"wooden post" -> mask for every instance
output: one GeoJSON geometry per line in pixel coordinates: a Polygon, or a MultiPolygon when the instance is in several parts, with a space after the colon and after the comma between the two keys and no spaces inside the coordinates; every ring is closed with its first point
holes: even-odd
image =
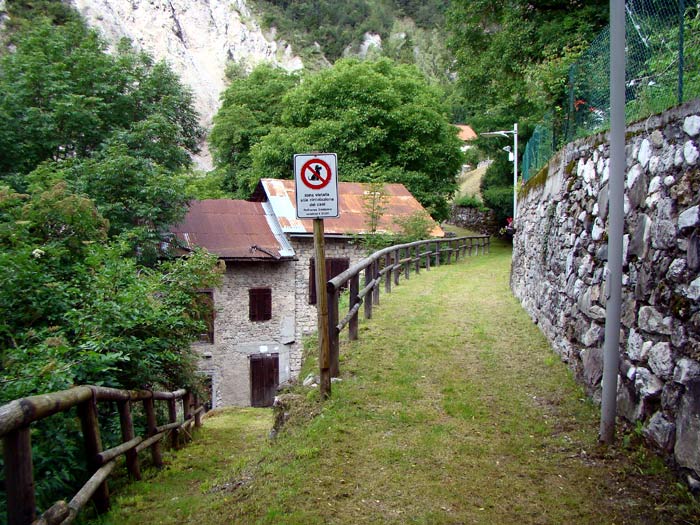
{"type": "Polygon", "coordinates": [[[35,512],[35,500],[31,443],[31,433],[28,425],[6,434],[3,438],[3,451],[5,475],[5,485],[7,500],[7,509],[8,525],[26,525],[32,523],[36,517],[35,512]]]}
{"type": "MultiPolygon", "coordinates": [[[[134,429],[130,409],[130,401],[118,401],[117,403],[120,419],[122,442],[127,442],[135,437],[134,429]]],[[[135,449],[131,449],[125,453],[125,461],[130,477],[136,480],[141,480],[140,466],[138,460],[138,455],[135,449]]]]}
{"type": "Polygon", "coordinates": [[[400,256],[400,250],[396,249],[393,253],[393,265],[396,267],[393,269],[394,277],[394,285],[398,286],[400,283],[400,272],[401,268],[399,264],[400,256]]]}
{"type": "MultiPolygon", "coordinates": [[[[184,422],[192,418],[192,406],[193,398],[192,394],[188,390],[183,397],[183,412],[184,422]]],[[[185,441],[190,441],[190,436],[186,432],[185,437],[185,441]]]]}
{"type": "MultiPolygon", "coordinates": [[[[359,273],[352,276],[350,280],[349,291],[350,298],[349,303],[349,310],[359,303],[360,299],[358,296],[359,290],[359,282],[360,278],[359,273]]],[[[349,340],[358,340],[359,312],[355,312],[349,321],[349,340]]]]}
{"type": "Polygon", "coordinates": [[[452,262],[452,249],[453,251],[452,245],[452,241],[447,241],[447,264],[451,264],[452,262]]]}
{"type": "Polygon", "coordinates": [[[461,245],[461,241],[457,240],[456,242],[455,240],[456,245],[455,252],[455,262],[458,262],[460,257],[461,245]]]}
{"type": "Polygon", "coordinates": [[[469,252],[469,256],[472,256],[473,250],[473,238],[469,238],[469,246],[468,248],[469,252]]]}
{"type": "MultiPolygon", "coordinates": [[[[177,423],[177,400],[173,398],[168,400],[168,409],[169,423],[177,423]]],[[[174,450],[179,450],[179,433],[178,429],[171,429],[171,445],[174,450]]]]}
{"type": "Polygon", "coordinates": [[[339,332],[337,328],[339,320],[339,290],[333,290],[333,291],[327,290],[329,311],[328,312],[328,337],[329,341],[330,373],[331,377],[339,377],[339,332]]]}
{"type": "Polygon", "coordinates": [[[199,396],[196,394],[194,394],[195,422],[195,427],[199,428],[200,427],[202,426],[202,411],[199,411],[200,403],[199,396]]]}
{"type": "MultiPolygon", "coordinates": [[[[364,313],[365,319],[371,319],[372,315],[372,295],[371,291],[366,293],[364,300],[364,313]]],[[[364,281],[365,289],[371,283],[372,275],[371,264],[365,268],[364,273],[364,281]]]]}
{"type": "Polygon", "coordinates": [[[440,242],[439,240],[435,242],[435,249],[436,253],[435,266],[439,268],[441,261],[440,262],[441,254],[441,240],[440,242]]]}
{"type": "Polygon", "coordinates": [[[324,399],[329,397],[331,393],[330,350],[328,315],[328,295],[322,291],[326,290],[326,272],[324,240],[324,224],[323,219],[313,219],[314,233],[315,263],[315,281],[317,293],[317,309],[319,349],[320,386],[321,394],[324,399]]]}
{"type": "Polygon", "coordinates": [[[380,301],[380,288],[378,280],[379,272],[379,263],[377,259],[371,264],[372,270],[372,277],[373,281],[376,281],[372,291],[373,299],[373,304],[379,305],[380,301]]]}
{"type": "MultiPolygon", "coordinates": [[[[144,409],[147,419],[147,431],[148,437],[151,437],[158,433],[157,430],[157,420],[155,411],[153,398],[151,397],[143,400],[144,409]]],[[[160,442],[158,439],[151,447],[152,460],[155,467],[159,469],[163,467],[163,463],[160,442]]]]}
{"type": "Polygon", "coordinates": [[[420,245],[419,245],[415,247],[415,269],[417,276],[420,272],[421,261],[420,252],[420,245]]]}
{"type": "Polygon", "coordinates": [[[391,287],[392,273],[390,269],[392,263],[391,254],[387,253],[384,260],[385,262],[385,290],[386,294],[391,293],[391,287]]]}
{"type": "Polygon", "coordinates": [[[464,239],[462,245],[462,256],[465,257],[466,257],[467,243],[467,239],[464,239]]]}
{"type": "MultiPolygon", "coordinates": [[[[98,422],[96,401],[92,398],[77,405],[77,411],[80,418],[85,447],[88,469],[91,473],[102,467],[97,456],[102,450],[102,446],[98,422]]],[[[109,493],[107,483],[105,480],[98,487],[92,497],[98,513],[105,513],[109,508],[109,493]]]]}
{"type": "MultiPolygon", "coordinates": [[[[405,272],[405,279],[408,280],[410,279],[410,265],[411,267],[410,259],[403,264],[405,272]]],[[[404,259],[409,259],[410,257],[410,248],[406,248],[404,254],[404,259]]]]}

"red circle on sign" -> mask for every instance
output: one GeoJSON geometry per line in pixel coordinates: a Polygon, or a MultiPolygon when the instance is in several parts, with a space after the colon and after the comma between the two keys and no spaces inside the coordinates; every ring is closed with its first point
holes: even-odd
{"type": "Polygon", "coordinates": [[[304,185],[313,190],[318,190],[323,188],[331,182],[331,170],[329,165],[323,160],[316,158],[308,161],[301,168],[300,178],[304,185]],[[319,168],[325,169],[325,179],[323,176],[322,172],[319,168]]]}

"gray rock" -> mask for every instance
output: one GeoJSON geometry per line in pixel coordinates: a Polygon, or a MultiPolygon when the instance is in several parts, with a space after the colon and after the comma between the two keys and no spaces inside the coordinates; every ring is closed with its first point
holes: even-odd
{"type": "Polygon", "coordinates": [[[643,435],[652,442],[659,448],[665,451],[670,451],[674,442],[675,434],[675,425],[666,419],[664,415],[660,412],[656,412],[650,419],[643,430],[643,435]]]}
{"type": "Polygon", "coordinates": [[[688,141],[684,144],[683,151],[683,155],[686,163],[690,165],[694,165],[697,161],[700,156],[698,150],[692,141],[688,141]]]}
{"type": "Polygon", "coordinates": [[[690,270],[695,271],[700,270],[700,236],[697,232],[693,232],[693,233],[688,240],[686,251],[686,256],[687,266],[690,270]]]}
{"type": "Polygon", "coordinates": [[[680,467],[693,470],[700,474],[700,378],[688,382],[682,399],[680,405],[676,419],[676,437],[674,451],[675,457],[677,462],[680,467]]]}
{"type": "Polygon", "coordinates": [[[651,220],[647,214],[639,214],[637,225],[633,233],[630,238],[629,250],[629,254],[634,255],[641,259],[645,258],[649,247],[649,239],[651,227],[651,220]]]}
{"type": "Polygon", "coordinates": [[[700,276],[693,281],[692,281],[688,287],[685,295],[691,300],[696,301],[700,298],[700,276]]]}
{"type": "Polygon", "coordinates": [[[594,346],[599,344],[603,337],[604,333],[604,329],[599,325],[595,323],[591,323],[590,328],[586,331],[582,337],[581,341],[585,346],[590,347],[594,346]]]}
{"type": "Polygon", "coordinates": [[[676,240],[676,229],[674,223],[669,220],[660,220],[652,224],[651,233],[652,247],[659,249],[668,249],[674,247],[676,240]]]}
{"type": "Polygon", "coordinates": [[[670,265],[666,274],[666,278],[674,282],[680,282],[682,279],[687,266],[686,259],[675,259],[670,265]]]}
{"type": "Polygon", "coordinates": [[[655,398],[660,394],[663,388],[663,382],[649,370],[643,367],[638,367],[636,372],[635,381],[635,388],[637,392],[642,399],[655,398]]]}
{"type": "Polygon", "coordinates": [[[683,131],[690,136],[694,137],[700,133],[700,116],[696,115],[691,115],[684,119],[683,127],[683,131]]]}
{"type": "Polygon", "coordinates": [[[678,228],[681,230],[688,228],[694,227],[700,224],[700,206],[696,205],[685,210],[679,215],[678,220],[678,228]]]}
{"type": "Polygon", "coordinates": [[[643,410],[643,404],[639,402],[635,392],[634,384],[623,380],[618,384],[617,399],[617,413],[628,421],[633,422],[638,420],[641,418],[643,410]]]}
{"type": "Polygon", "coordinates": [[[601,188],[598,194],[598,215],[601,220],[605,222],[608,212],[608,204],[609,202],[608,185],[606,184],[601,187],[601,188]]]}
{"type": "Polygon", "coordinates": [[[663,133],[659,130],[655,130],[651,133],[650,137],[651,143],[657,148],[661,148],[664,144],[664,140],[663,133]]]}
{"type": "Polygon", "coordinates": [[[647,167],[648,163],[651,156],[651,144],[648,139],[644,139],[640,145],[639,152],[637,156],[637,160],[638,160],[642,167],[647,167]]]}
{"type": "Polygon", "coordinates": [[[630,330],[630,334],[627,338],[627,356],[633,361],[643,361],[648,357],[642,353],[642,348],[644,345],[644,337],[638,332],[633,328],[630,330]]]}
{"type": "Polygon", "coordinates": [[[674,367],[670,343],[666,342],[660,342],[653,345],[649,351],[648,364],[654,374],[664,379],[669,379],[673,373],[674,367]]]}
{"type": "Polygon", "coordinates": [[[651,306],[644,306],[640,308],[638,316],[638,326],[644,331],[651,333],[666,335],[671,335],[671,317],[665,317],[657,310],[651,306]]]}
{"type": "Polygon", "coordinates": [[[700,377],[700,363],[684,356],[683,358],[679,359],[675,367],[673,375],[673,381],[680,384],[686,384],[692,380],[700,377]]]}
{"type": "Polygon", "coordinates": [[[580,355],[583,366],[583,376],[587,386],[591,389],[597,388],[600,384],[602,378],[603,368],[603,354],[601,348],[588,348],[583,350],[582,350],[580,355]]]}
{"type": "Polygon", "coordinates": [[[313,374],[310,374],[304,379],[303,384],[304,387],[308,387],[315,383],[317,385],[320,381],[318,377],[312,373],[313,374]]]}

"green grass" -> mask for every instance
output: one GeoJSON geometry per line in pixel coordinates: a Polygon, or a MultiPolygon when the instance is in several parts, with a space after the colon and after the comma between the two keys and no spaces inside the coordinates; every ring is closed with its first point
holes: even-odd
{"type": "Polygon", "coordinates": [[[634,448],[600,448],[597,443],[598,411],[583,394],[509,291],[510,249],[496,243],[490,255],[475,257],[410,278],[383,299],[372,320],[361,324],[359,341],[341,344],[341,382],[333,384],[332,398],[321,406],[316,392],[301,390],[299,413],[272,442],[265,438],[271,416],[260,410],[232,410],[207,419],[199,440],[173,458],[169,469],[158,477],[126,488],[103,523],[300,524],[353,524],[376,523],[414,524],[513,523],[553,524],[698,523],[698,507],[675,483],[666,469],[634,448]]]}

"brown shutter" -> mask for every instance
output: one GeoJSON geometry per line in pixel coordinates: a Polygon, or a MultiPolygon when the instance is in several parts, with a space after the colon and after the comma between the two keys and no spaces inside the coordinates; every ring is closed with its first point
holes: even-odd
{"type": "Polygon", "coordinates": [[[272,315],[271,308],[271,288],[253,288],[249,290],[249,317],[250,321],[265,321],[271,319],[272,315]]]}
{"type": "MultiPolygon", "coordinates": [[[[326,277],[329,281],[349,268],[349,258],[328,258],[326,261],[326,277]]],[[[314,258],[310,258],[309,277],[309,304],[315,305],[317,299],[316,295],[315,276],[315,262],[314,258]]],[[[343,289],[347,287],[347,284],[340,288],[343,289]]]]}

